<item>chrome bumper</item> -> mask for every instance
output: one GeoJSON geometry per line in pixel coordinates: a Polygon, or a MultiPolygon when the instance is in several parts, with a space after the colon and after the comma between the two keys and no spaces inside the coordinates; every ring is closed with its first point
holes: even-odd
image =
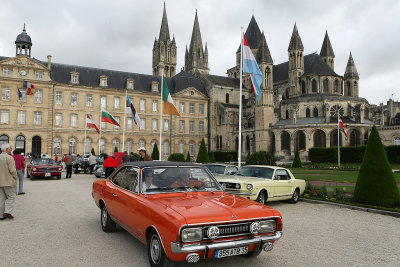
{"type": "Polygon", "coordinates": [[[241,196],[253,196],[257,194],[258,193],[252,192],[243,192],[233,191],[225,190],[226,193],[228,193],[241,196]]]}
{"type": "Polygon", "coordinates": [[[237,240],[229,241],[224,241],[211,243],[193,244],[185,245],[181,245],[178,243],[171,242],[171,248],[172,252],[176,254],[203,251],[207,249],[209,250],[224,249],[243,246],[246,246],[258,243],[263,243],[271,241],[275,241],[282,237],[282,231],[278,231],[273,235],[268,235],[256,236],[249,238],[237,240]]]}

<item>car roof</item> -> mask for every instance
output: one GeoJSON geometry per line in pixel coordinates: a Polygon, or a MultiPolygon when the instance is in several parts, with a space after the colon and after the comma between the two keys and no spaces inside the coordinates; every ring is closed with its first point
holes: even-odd
{"type": "Polygon", "coordinates": [[[133,161],[135,162],[131,162],[123,163],[122,166],[133,166],[141,168],[148,167],[163,167],[170,166],[170,167],[187,166],[198,167],[202,165],[200,165],[189,162],[181,162],[163,161],[133,161]]]}
{"type": "Polygon", "coordinates": [[[213,166],[232,166],[237,167],[234,165],[232,165],[220,163],[207,163],[202,165],[208,166],[212,165],[213,166]]]}
{"type": "Polygon", "coordinates": [[[242,168],[245,167],[261,167],[265,168],[278,169],[285,169],[286,171],[286,168],[281,167],[277,166],[263,165],[245,165],[247,166],[242,166],[242,168]]]}

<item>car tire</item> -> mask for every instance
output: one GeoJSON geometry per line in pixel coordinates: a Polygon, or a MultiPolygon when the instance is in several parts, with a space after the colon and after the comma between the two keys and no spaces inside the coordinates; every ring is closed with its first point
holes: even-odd
{"type": "Polygon", "coordinates": [[[35,176],[31,174],[30,177],[31,181],[32,180],[36,179],[36,176],[35,176]]]}
{"type": "Polygon", "coordinates": [[[255,250],[252,251],[242,255],[240,256],[246,257],[250,257],[248,258],[252,257],[251,258],[256,257],[264,250],[259,248],[259,247],[256,247],[255,250]]]}
{"type": "Polygon", "coordinates": [[[101,176],[95,175],[96,178],[101,178],[101,176]]]}
{"type": "Polygon", "coordinates": [[[90,168],[86,168],[85,170],[84,168],[84,173],[87,174],[91,173],[90,172],[90,168]]]}
{"type": "Polygon", "coordinates": [[[261,204],[265,205],[265,204],[267,200],[267,196],[265,191],[264,190],[260,192],[256,200],[258,202],[261,204]]]}
{"type": "Polygon", "coordinates": [[[294,191],[294,192],[290,200],[289,201],[290,203],[295,204],[298,202],[299,198],[299,190],[297,187],[294,191]]]}
{"type": "Polygon", "coordinates": [[[148,237],[147,244],[148,255],[150,266],[154,267],[163,266],[167,267],[168,266],[174,266],[174,263],[170,260],[169,259],[165,252],[160,238],[155,230],[151,230],[148,237]]]}
{"type": "Polygon", "coordinates": [[[105,205],[103,205],[101,209],[101,219],[100,217],[101,222],[102,230],[107,233],[114,232],[116,227],[116,223],[112,220],[105,205]]]}

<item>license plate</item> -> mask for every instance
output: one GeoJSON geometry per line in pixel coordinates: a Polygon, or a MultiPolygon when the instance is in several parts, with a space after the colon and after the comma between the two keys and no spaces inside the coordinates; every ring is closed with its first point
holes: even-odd
{"type": "Polygon", "coordinates": [[[51,173],[45,173],[45,177],[50,177],[51,175],[51,173]]]}
{"type": "Polygon", "coordinates": [[[244,254],[247,254],[248,252],[248,247],[239,247],[237,248],[232,248],[228,249],[216,250],[215,253],[214,257],[216,258],[220,258],[232,256],[244,254]]]}

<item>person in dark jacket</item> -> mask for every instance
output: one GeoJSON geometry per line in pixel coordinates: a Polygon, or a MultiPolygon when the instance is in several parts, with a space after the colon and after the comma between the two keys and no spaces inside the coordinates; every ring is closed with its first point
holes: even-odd
{"type": "Polygon", "coordinates": [[[124,155],[122,158],[122,162],[125,163],[131,161],[129,159],[129,155],[127,154],[127,150],[126,152],[125,150],[124,155]]]}
{"type": "Polygon", "coordinates": [[[129,157],[129,161],[132,162],[137,161],[137,159],[133,152],[131,152],[129,157]]]}
{"type": "Polygon", "coordinates": [[[145,147],[139,147],[141,148],[137,149],[139,151],[140,157],[141,155],[140,161],[152,161],[152,160],[151,156],[147,154],[145,147]]]}
{"type": "Polygon", "coordinates": [[[105,176],[106,178],[109,177],[118,166],[114,157],[110,156],[108,156],[105,160],[103,164],[103,167],[105,171],[105,176]]]}

